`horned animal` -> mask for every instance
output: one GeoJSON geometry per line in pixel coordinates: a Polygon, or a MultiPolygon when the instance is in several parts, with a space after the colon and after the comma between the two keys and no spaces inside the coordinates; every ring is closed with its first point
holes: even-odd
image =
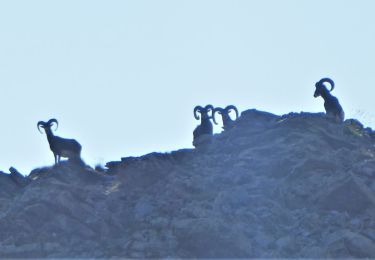
{"type": "Polygon", "coordinates": [[[324,106],[326,111],[326,115],[333,118],[337,121],[339,122],[343,122],[344,120],[345,114],[337,98],[329,93],[334,89],[335,85],[333,80],[329,78],[323,78],[315,84],[316,89],[314,95],[315,98],[321,96],[324,100],[324,106]],[[329,83],[332,89],[328,90],[325,84],[323,83],[329,83]]]}
{"type": "Polygon", "coordinates": [[[233,127],[235,120],[237,120],[239,116],[239,113],[236,107],[232,105],[230,105],[225,108],[225,109],[218,107],[214,109],[212,117],[215,124],[218,124],[215,117],[215,113],[219,113],[222,117],[223,125],[222,129],[227,130],[233,127]],[[229,115],[231,111],[234,111],[236,115],[236,118],[233,120],[229,115]]]}
{"type": "Polygon", "coordinates": [[[211,105],[205,105],[207,106],[203,108],[202,106],[196,106],[194,109],[194,116],[196,120],[201,120],[201,124],[197,126],[193,132],[194,141],[195,139],[203,135],[213,135],[213,128],[212,124],[210,120],[212,118],[212,114],[210,117],[209,112],[213,112],[214,107],[211,105]],[[196,113],[200,113],[201,115],[200,116],[196,113]]]}
{"type": "Polygon", "coordinates": [[[59,137],[54,135],[51,128],[55,122],[56,126],[56,131],[58,126],[58,121],[55,119],[51,119],[47,122],[39,121],[37,125],[38,130],[42,133],[40,127],[44,129],[47,136],[47,139],[49,143],[51,151],[53,152],[55,160],[55,164],[59,163],[61,158],[62,157],[70,159],[80,159],[81,150],[82,148],[80,144],[76,140],[72,139],[67,139],[59,137]]]}

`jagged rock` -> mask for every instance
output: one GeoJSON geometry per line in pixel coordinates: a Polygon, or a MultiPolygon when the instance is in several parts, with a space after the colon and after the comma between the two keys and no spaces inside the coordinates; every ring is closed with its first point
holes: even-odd
{"type": "Polygon", "coordinates": [[[13,167],[12,166],[9,170],[10,172],[10,176],[13,181],[19,185],[24,186],[25,186],[30,183],[30,180],[26,177],[23,176],[18,170],[13,167]]]}
{"type": "Polygon", "coordinates": [[[206,134],[204,134],[193,140],[193,146],[197,148],[204,149],[204,147],[208,146],[212,141],[212,135],[206,134]]]}
{"type": "Polygon", "coordinates": [[[375,206],[375,205],[372,205],[371,201],[353,179],[350,179],[345,182],[341,183],[334,187],[326,194],[320,198],[318,203],[321,208],[325,210],[333,210],[341,212],[347,212],[352,215],[358,215],[362,213],[370,207],[375,206]]]}
{"type": "Polygon", "coordinates": [[[18,193],[22,188],[23,187],[17,184],[17,183],[13,181],[9,174],[3,173],[5,172],[0,172],[0,215],[8,206],[8,205],[11,201],[18,193]]]}
{"type": "Polygon", "coordinates": [[[360,234],[355,233],[348,230],[338,230],[328,235],[326,242],[327,244],[326,257],[346,257],[347,255],[351,255],[360,258],[372,258],[375,254],[375,242],[364,236],[360,234]]]}
{"type": "Polygon", "coordinates": [[[338,124],[326,118],[323,114],[295,113],[279,116],[255,110],[248,110],[243,113],[231,130],[210,137],[208,142],[195,149],[186,149],[169,153],[153,153],[138,157],[128,157],[106,164],[107,169],[93,169],[80,165],[64,162],[55,166],[36,169],[26,178],[31,181],[24,188],[17,184],[7,174],[0,174],[0,257],[5,258],[68,258],[74,257],[85,258],[247,258],[344,258],[375,257],[375,182],[374,173],[375,151],[373,138],[356,120],[338,124]]]}

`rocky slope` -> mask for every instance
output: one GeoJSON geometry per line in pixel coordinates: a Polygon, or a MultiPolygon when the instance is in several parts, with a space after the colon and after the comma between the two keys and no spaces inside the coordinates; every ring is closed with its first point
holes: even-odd
{"type": "Polygon", "coordinates": [[[105,171],[76,165],[66,162],[51,168],[36,169],[28,177],[21,181],[13,175],[0,174],[0,257],[217,257],[375,257],[375,153],[373,133],[370,129],[364,129],[356,120],[349,120],[342,124],[333,123],[320,114],[291,114],[281,117],[253,110],[243,112],[234,129],[213,137],[208,144],[193,150],[186,149],[166,154],[154,153],[137,158],[124,158],[120,161],[108,163],[105,171]]]}

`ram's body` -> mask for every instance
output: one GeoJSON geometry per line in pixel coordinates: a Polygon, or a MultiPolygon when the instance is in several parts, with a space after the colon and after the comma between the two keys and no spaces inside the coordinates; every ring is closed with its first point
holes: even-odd
{"type": "Polygon", "coordinates": [[[201,124],[197,126],[193,132],[193,144],[197,142],[194,142],[199,138],[203,136],[212,136],[213,134],[213,128],[212,124],[210,120],[213,117],[208,114],[212,110],[213,112],[213,107],[212,105],[208,105],[204,108],[200,106],[196,106],[194,109],[194,115],[195,119],[199,120],[200,119],[201,120],[201,124]],[[199,113],[202,115],[200,117],[196,114],[199,113]]]}
{"type": "Polygon", "coordinates": [[[201,122],[201,124],[197,126],[193,132],[193,136],[194,140],[203,135],[213,135],[213,127],[211,121],[210,123],[210,119],[202,119],[201,122]]]}

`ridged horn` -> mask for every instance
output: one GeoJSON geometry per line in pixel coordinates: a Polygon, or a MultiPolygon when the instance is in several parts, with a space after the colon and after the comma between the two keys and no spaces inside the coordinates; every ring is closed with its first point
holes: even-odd
{"type": "Polygon", "coordinates": [[[220,114],[222,114],[224,110],[223,108],[217,107],[216,109],[215,107],[212,113],[212,117],[213,121],[217,126],[218,124],[215,118],[215,113],[218,112],[220,114]]]}
{"type": "Polygon", "coordinates": [[[210,104],[208,105],[206,105],[205,109],[207,114],[210,119],[210,116],[208,114],[210,110],[211,112],[211,119],[213,115],[213,113],[212,115],[214,108],[214,106],[210,104]]]}
{"type": "Polygon", "coordinates": [[[39,121],[37,124],[38,131],[43,134],[44,133],[40,130],[40,126],[44,127],[46,124],[47,123],[43,121],[39,121]]]}
{"type": "Polygon", "coordinates": [[[54,119],[50,119],[47,123],[48,126],[52,126],[53,123],[56,123],[56,127],[55,132],[57,130],[58,126],[58,121],[57,120],[53,118],[54,119]]]}
{"type": "Polygon", "coordinates": [[[205,109],[207,110],[208,113],[209,108],[212,112],[214,109],[213,105],[209,104],[210,105],[206,105],[205,109]]]}
{"type": "Polygon", "coordinates": [[[196,120],[200,120],[200,116],[196,113],[198,112],[200,113],[205,109],[201,106],[196,106],[194,109],[194,116],[196,120]]]}
{"type": "Polygon", "coordinates": [[[318,84],[329,83],[331,85],[331,89],[330,92],[334,89],[335,85],[334,81],[332,79],[328,78],[322,78],[318,83],[318,84]]]}
{"type": "Polygon", "coordinates": [[[239,116],[239,113],[237,108],[233,105],[230,105],[225,108],[225,109],[229,115],[230,110],[234,110],[236,114],[236,116],[235,120],[237,120],[239,116]]]}

